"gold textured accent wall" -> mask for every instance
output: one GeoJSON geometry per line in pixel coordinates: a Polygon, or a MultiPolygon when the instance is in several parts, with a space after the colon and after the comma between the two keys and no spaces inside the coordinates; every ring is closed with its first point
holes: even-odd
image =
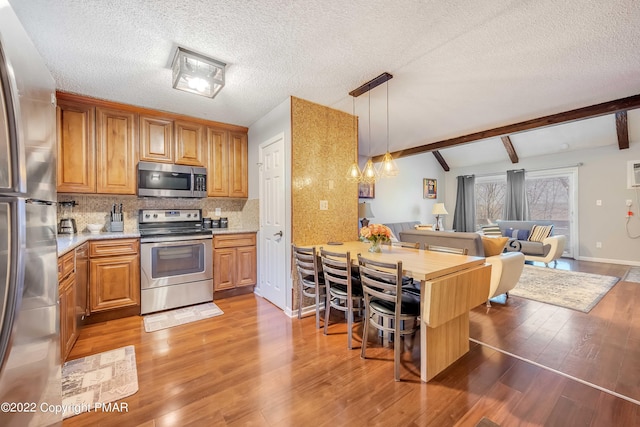
{"type": "Polygon", "coordinates": [[[322,244],[331,241],[344,241],[357,240],[358,234],[358,191],[356,183],[348,182],[346,178],[347,169],[354,160],[356,149],[356,131],[354,124],[354,117],[350,114],[297,98],[291,97],[292,150],[292,187],[291,191],[292,203],[292,242],[297,245],[322,244]],[[319,210],[321,200],[328,201],[328,210],[319,210]]]}

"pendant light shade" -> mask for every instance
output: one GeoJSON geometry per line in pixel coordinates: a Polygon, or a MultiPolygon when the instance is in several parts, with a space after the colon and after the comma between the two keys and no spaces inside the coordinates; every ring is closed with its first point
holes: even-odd
{"type": "Polygon", "coordinates": [[[379,174],[381,178],[394,177],[398,175],[399,171],[396,163],[389,151],[389,118],[388,83],[388,79],[386,85],[386,115],[387,147],[386,145],[387,150],[380,164],[379,174]]]}
{"type": "Polygon", "coordinates": [[[359,166],[358,161],[358,138],[357,123],[355,113],[355,97],[353,97],[353,117],[354,127],[355,149],[355,153],[354,162],[350,166],[347,172],[346,177],[348,181],[357,183],[362,182],[362,173],[359,166]]]}

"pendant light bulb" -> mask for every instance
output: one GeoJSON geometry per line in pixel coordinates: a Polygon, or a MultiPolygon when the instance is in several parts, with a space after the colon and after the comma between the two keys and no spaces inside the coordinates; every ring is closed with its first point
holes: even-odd
{"type": "Polygon", "coordinates": [[[362,173],[359,166],[358,161],[358,135],[356,122],[355,109],[355,97],[352,97],[353,101],[353,116],[354,128],[355,150],[355,157],[354,161],[350,166],[347,172],[346,177],[348,181],[358,183],[362,182],[362,173]]]}
{"type": "Polygon", "coordinates": [[[398,175],[399,171],[398,167],[389,150],[389,120],[388,85],[388,80],[386,83],[386,89],[387,107],[386,111],[387,117],[386,116],[387,124],[387,149],[385,154],[380,165],[379,174],[381,178],[394,177],[398,175]]]}

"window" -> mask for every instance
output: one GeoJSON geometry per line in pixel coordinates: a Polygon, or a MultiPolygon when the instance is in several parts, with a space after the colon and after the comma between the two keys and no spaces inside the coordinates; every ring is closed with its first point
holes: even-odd
{"type": "Polygon", "coordinates": [[[494,175],[496,176],[477,177],[475,185],[476,207],[476,227],[479,228],[483,225],[495,223],[496,220],[502,219],[506,188],[506,175],[494,175]]]}

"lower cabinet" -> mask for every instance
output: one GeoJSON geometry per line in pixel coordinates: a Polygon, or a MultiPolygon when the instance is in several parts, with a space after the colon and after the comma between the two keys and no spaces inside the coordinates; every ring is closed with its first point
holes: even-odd
{"type": "Polygon", "coordinates": [[[60,320],[60,336],[61,360],[65,361],[78,336],[78,327],[76,315],[76,296],[77,292],[75,270],[75,252],[72,251],[58,258],[58,274],[59,284],[58,288],[59,296],[60,320]]]}
{"type": "Polygon", "coordinates": [[[89,250],[90,266],[89,280],[90,312],[95,313],[140,305],[140,284],[139,243],[138,239],[115,239],[111,240],[103,240],[91,241],[89,250]]]}
{"type": "Polygon", "coordinates": [[[240,234],[227,234],[214,236],[213,241],[213,245],[214,291],[225,290],[246,286],[254,286],[257,281],[256,252],[256,242],[255,233],[242,233],[240,234]]]}

